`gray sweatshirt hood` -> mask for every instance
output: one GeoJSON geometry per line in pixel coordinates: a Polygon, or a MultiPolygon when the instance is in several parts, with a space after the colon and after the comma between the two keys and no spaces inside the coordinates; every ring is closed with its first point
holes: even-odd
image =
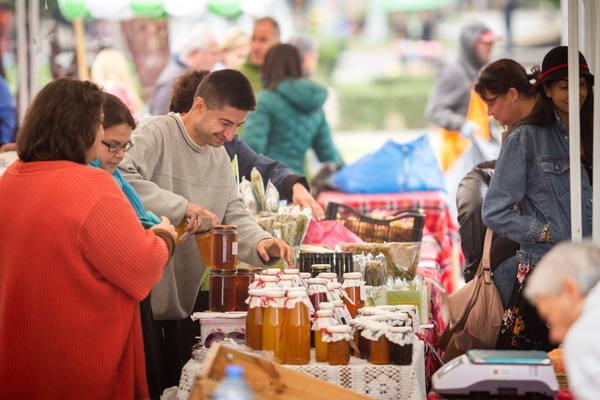
{"type": "Polygon", "coordinates": [[[460,47],[459,60],[466,62],[471,67],[475,70],[479,71],[485,64],[480,61],[475,52],[475,42],[480,38],[483,33],[490,30],[489,28],[480,22],[475,21],[467,24],[461,32],[460,39],[460,47]]]}

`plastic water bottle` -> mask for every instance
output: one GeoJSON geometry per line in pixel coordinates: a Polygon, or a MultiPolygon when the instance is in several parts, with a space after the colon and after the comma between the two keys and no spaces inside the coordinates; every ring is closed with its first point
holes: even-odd
{"type": "Polygon", "coordinates": [[[254,393],[250,387],[243,378],[244,368],[239,365],[230,365],[225,368],[226,376],[219,384],[211,396],[213,400],[254,400],[254,393]]]}

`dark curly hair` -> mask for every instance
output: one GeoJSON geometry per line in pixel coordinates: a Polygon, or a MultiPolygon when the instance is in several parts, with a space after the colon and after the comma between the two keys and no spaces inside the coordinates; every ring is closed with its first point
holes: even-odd
{"type": "Polygon", "coordinates": [[[196,92],[200,83],[211,72],[207,70],[198,71],[192,70],[177,78],[174,84],[169,111],[180,113],[180,114],[189,112],[192,108],[196,92]]]}

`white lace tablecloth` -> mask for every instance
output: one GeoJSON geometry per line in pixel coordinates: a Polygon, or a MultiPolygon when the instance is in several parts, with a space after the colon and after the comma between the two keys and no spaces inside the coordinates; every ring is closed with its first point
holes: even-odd
{"type": "MultiPolygon", "coordinates": [[[[424,346],[422,341],[416,339],[414,346],[413,364],[409,366],[383,365],[373,365],[366,361],[352,357],[349,365],[343,366],[332,366],[326,363],[318,363],[313,361],[309,364],[296,366],[288,365],[284,366],[296,371],[306,373],[318,378],[368,396],[372,398],[386,400],[390,399],[411,400],[421,400],[426,399],[426,389],[424,365],[424,346]]],[[[201,351],[197,360],[192,359],[184,366],[180,380],[177,400],[188,400],[197,374],[201,367],[203,359],[208,353],[208,349],[201,351]]],[[[311,356],[314,361],[314,350],[311,350],[311,356]]]]}

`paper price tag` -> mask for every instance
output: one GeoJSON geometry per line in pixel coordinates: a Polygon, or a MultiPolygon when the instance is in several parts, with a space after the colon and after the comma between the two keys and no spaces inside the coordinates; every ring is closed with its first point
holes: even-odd
{"type": "Polygon", "coordinates": [[[232,245],[232,255],[237,255],[238,253],[238,242],[233,242],[232,245]]]}
{"type": "Polygon", "coordinates": [[[367,299],[366,290],[364,286],[364,282],[362,281],[361,280],[360,287],[360,297],[361,301],[365,301],[367,299]]]}
{"type": "Polygon", "coordinates": [[[180,241],[183,242],[185,241],[188,237],[189,236],[187,231],[185,231],[179,238],[180,241]]]}
{"type": "Polygon", "coordinates": [[[415,310],[411,311],[411,314],[413,322],[413,331],[416,332],[420,332],[421,328],[420,325],[420,321],[418,307],[415,310]]]}
{"type": "Polygon", "coordinates": [[[342,315],[346,322],[347,325],[352,318],[345,304],[342,311],[342,315]]]}

